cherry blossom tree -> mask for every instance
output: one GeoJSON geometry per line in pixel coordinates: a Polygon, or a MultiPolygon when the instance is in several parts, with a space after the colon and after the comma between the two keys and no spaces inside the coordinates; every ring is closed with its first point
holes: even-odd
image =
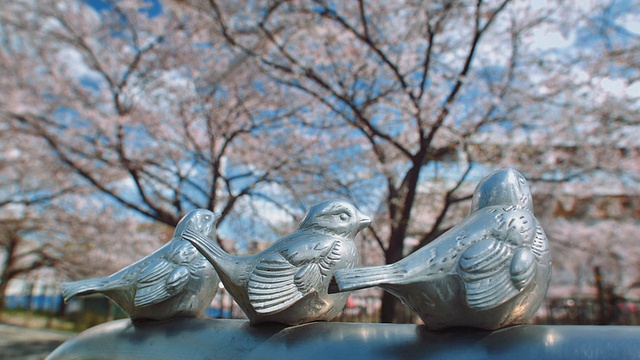
{"type": "Polygon", "coordinates": [[[58,269],[58,278],[78,278],[104,275],[113,272],[151,252],[171,238],[168,230],[116,209],[113,202],[106,201],[66,170],[40,137],[30,133],[23,128],[14,128],[12,123],[5,123],[0,130],[0,225],[0,308],[4,307],[6,291],[11,279],[26,278],[43,267],[58,269]]]}
{"type": "Polygon", "coordinates": [[[3,123],[0,130],[0,308],[4,307],[4,297],[8,284],[12,279],[43,267],[54,265],[59,258],[47,241],[38,241],[28,236],[41,230],[46,211],[43,205],[49,203],[56,198],[72,193],[72,186],[62,186],[63,182],[59,182],[63,176],[50,162],[52,158],[38,142],[36,138],[23,134],[9,124],[3,123]]]}
{"type": "MultiPolygon", "coordinates": [[[[529,4],[508,1],[352,2],[313,1],[232,3],[212,1],[170,1],[182,13],[199,14],[198,20],[210,24],[211,32],[223,36],[227,43],[255,60],[264,74],[296,93],[312,110],[301,115],[309,128],[329,129],[352,140],[351,155],[360,159],[356,168],[343,168],[342,172],[357,173],[358,180],[347,185],[353,194],[362,194],[362,201],[380,210],[370,234],[380,245],[387,263],[398,261],[406,252],[410,241],[409,252],[427,244],[452,225],[460,217],[479,174],[499,166],[518,167],[532,182],[615,181],[637,187],[638,123],[631,119],[637,118],[637,63],[628,60],[633,52],[628,45],[638,43],[637,34],[623,33],[622,15],[626,9],[617,9],[614,1],[585,5],[580,2],[552,2],[529,4]],[[613,95],[603,82],[618,81],[621,73],[630,75],[622,94],[613,95]]],[[[382,321],[394,321],[397,300],[385,293],[382,308],[382,321]]],[[[639,18],[636,10],[626,22],[632,24],[639,18]]]]}
{"type": "MultiPolygon", "coordinates": [[[[163,3],[129,0],[105,2],[100,10],[78,1],[23,2],[7,5],[2,14],[2,58],[8,65],[0,80],[9,97],[0,101],[1,119],[41,139],[49,153],[78,181],[123,207],[171,226],[189,209],[202,206],[222,213],[220,222],[248,239],[286,232],[307,203],[329,195],[350,198],[376,219],[361,248],[375,244],[382,262],[392,263],[436,238],[466,214],[469,196],[479,178],[498,166],[518,167],[537,189],[567,183],[588,189],[613,184],[627,192],[638,194],[638,108],[638,10],[622,1],[551,1],[532,4],[505,0],[402,2],[257,1],[173,0],[163,3]]],[[[382,304],[382,321],[397,321],[397,299],[385,293],[382,304]]]]}
{"type": "Polygon", "coordinates": [[[244,197],[258,198],[299,216],[305,205],[292,190],[295,182],[307,182],[319,168],[319,163],[312,169],[306,169],[307,155],[322,153],[328,146],[327,137],[301,130],[297,116],[306,103],[291,103],[288,89],[271,85],[258,73],[249,58],[225,45],[206,29],[191,26],[189,19],[181,19],[169,14],[152,14],[145,10],[145,1],[113,1],[100,11],[78,1],[12,4],[3,13],[6,41],[12,49],[4,54],[21,71],[15,74],[7,71],[12,98],[2,104],[2,117],[39,135],[58,160],[84,182],[123,206],[162,223],[174,226],[183,214],[196,207],[212,209],[221,213],[221,224],[229,216],[242,217],[242,211],[232,211],[244,197]]]}

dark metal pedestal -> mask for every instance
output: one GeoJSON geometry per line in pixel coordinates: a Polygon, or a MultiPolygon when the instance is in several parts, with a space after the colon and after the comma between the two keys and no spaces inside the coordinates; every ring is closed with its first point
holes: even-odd
{"type": "Polygon", "coordinates": [[[82,333],[61,345],[47,359],[51,360],[70,359],[154,359],[302,359],[306,360],[375,359],[634,359],[640,359],[640,327],[624,326],[517,326],[491,332],[471,329],[456,329],[434,332],[417,325],[350,323],[313,323],[287,328],[275,325],[250,326],[247,321],[214,319],[175,319],[160,323],[133,324],[128,320],[119,320],[97,326],[82,333]]]}

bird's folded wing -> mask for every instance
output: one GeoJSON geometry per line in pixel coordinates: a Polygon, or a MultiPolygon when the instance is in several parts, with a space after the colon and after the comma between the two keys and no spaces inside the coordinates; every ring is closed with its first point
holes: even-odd
{"type": "Polygon", "coordinates": [[[276,313],[289,307],[302,298],[316,290],[324,278],[329,275],[330,270],[340,258],[340,242],[330,238],[317,240],[311,248],[294,250],[294,247],[289,247],[283,253],[275,252],[263,258],[256,266],[249,278],[248,287],[249,300],[258,314],[269,314],[276,313]]]}
{"type": "Polygon", "coordinates": [[[207,270],[205,269],[210,268],[211,268],[211,264],[205,258],[201,257],[197,257],[189,263],[188,268],[188,270],[190,274],[190,276],[195,277],[200,277],[202,272],[207,270]]]}
{"type": "Polygon", "coordinates": [[[290,263],[278,253],[274,252],[263,258],[257,265],[249,277],[248,286],[248,293],[250,302],[256,312],[260,314],[268,314],[277,312],[289,306],[304,296],[296,286],[293,279],[299,269],[290,263]]]}
{"type": "Polygon", "coordinates": [[[459,265],[459,273],[465,283],[467,304],[472,308],[479,310],[485,310],[493,308],[507,301],[519,293],[511,280],[510,268],[513,252],[509,245],[494,239],[486,239],[475,243],[462,253],[459,265]]]}
{"type": "MultiPolygon", "coordinates": [[[[171,273],[175,270],[176,264],[163,259],[154,262],[149,265],[140,273],[137,284],[137,290],[134,302],[136,307],[143,307],[158,303],[167,299],[172,295],[167,288],[167,280],[171,273]]],[[[175,278],[172,282],[178,282],[175,278]]],[[[188,271],[186,275],[188,276],[188,271]]]]}
{"type": "Polygon", "coordinates": [[[515,251],[510,267],[510,274],[512,282],[517,289],[521,290],[530,284],[534,280],[535,274],[535,258],[531,250],[525,247],[522,247],[515,251]]]}

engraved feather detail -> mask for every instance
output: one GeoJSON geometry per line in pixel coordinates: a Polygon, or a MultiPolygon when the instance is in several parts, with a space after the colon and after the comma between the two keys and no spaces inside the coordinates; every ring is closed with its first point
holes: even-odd
{"type": "Polygon", "coordinates": [[[482,240],[471,245],[462,255],[459,264],[459,273],[464,280],[464,284],[466,289],[466,300],[470,307],[481,310],[495,307],[507,301],[518,293],[511,280],[509,269],[512,253],[509,246],[501,242],[493,240],[482,240]]]}
{"type": "MultiPolygon", "coordinates": [[[[268,255],[260,261],[249,276],[248,287],[248,295],[251,304],[258,314],[272,314],[288,307],[305,296],[317,289],[330,273],[331,269],[341,258],[340,253],[341,241],[333,241],[332,245],[325,248],[319,244],[313,249],[320,252],[308,252],[304,254],[310,257],[304,261],[305,265],[299,266],[292,264],[293,256],[289,259],[277,252],[268,255]]],[[[297,254],[296,259],[301,255],[297,254]]]]}
{"type": "Polygon", "coordinates": [[[77,282],[66,283],[62,286],[66,302],[72,297],[97,293],[101,293],[111,298],[133,319],[165,320],[176,316],[201,316],[210,304],[218,288],[218,278],[214,269],[194,247],[182,238],[182,233],[185,228],[189,228],[200,236],[215,235],[215,223],[217,216],[209,210],[198,209],[190,212],[178,223],[171,241],[144,258],[105,278],[84,280],[77,282]]]}
{"type": "Polygon", "coordinates": [[[261,253],[243,257],[229,255],[216,244],[188,229],[184,233],[184,238],[195,246],[216,268],[226,288],[254,324],[262,322],[278,322],[293,325],[305,322],[321,320],[329,320],[337,315],[346,303],[347,295],[341,294],[328,294],[329,285],[335,270],[353,267],[357,260],[357,253],[354,239],[357,233],[368,226],[371,220],[360,212],[350,203],[342,200],[330,200],[311,207],[295,232],[283,237],[261,253]]]}

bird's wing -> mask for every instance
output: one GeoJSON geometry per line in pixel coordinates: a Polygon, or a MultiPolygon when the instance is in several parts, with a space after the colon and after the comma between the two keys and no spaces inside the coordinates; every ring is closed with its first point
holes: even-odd
{"type": "Polygon", "coordinates": [[[158,303],[167,299],[178,292],[186,286],[189,278],[189,274],[188,269],[184,266],[178,266],[174,263],[165,259],[159,259],[142,270],[138,278],[136,295],[134,301],[136,307],[142,307],[152,305],[158,303]]]}
{"type": "Polygon", "coordinates": [[[531,250],[525,247],[522,247],[515,251],[512,262],[511,261],[510,272],[511,278],[514,285],[518,290],[522,290],[534,280],[536,267],[535,262],[535,257],[531,250]]]}
{"type": "Polygon", "coordinates": [[[191,277],[200,277],[202,272],[206,272],[207,268],[212,269],[210,264],[204,257],[200,256],[201,257],[197,257],[189,263],[188,268],[191,277]]]}
{"type": "Polygon", "coordinates": [[[479,310],[485,310],[493,308],[511,299],[519,293],[512,280],[510,271],[513,252],[510,246],[500,241],[490,238],[476,242],[462,253],[459,265],[459,273],[465,283],[467,304],[472,308],[479,310]]]}
{"type": "Polygon", "coordinates": [[[318,286],[330,273],[331,269],[340,259],[341,241],[328,237],[320,236],[314,240],[312,246],[287,246],[286,251],[274,252],[262,258],[254,269],[249,278],[248,287],[249,300],[258,314],[273,314],[289,307],[302,298],[316,290],[318,286]]]}

